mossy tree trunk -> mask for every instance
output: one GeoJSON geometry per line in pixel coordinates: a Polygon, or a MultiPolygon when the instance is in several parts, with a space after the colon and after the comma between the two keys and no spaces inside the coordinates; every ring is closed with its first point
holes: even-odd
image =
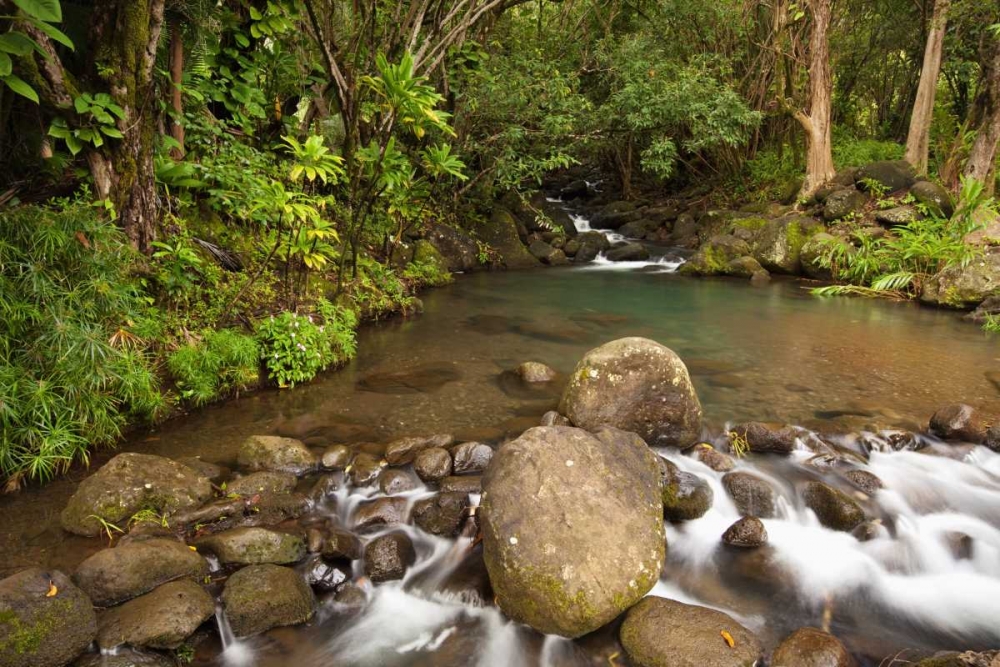
{"type": "Polygon", "coordinates": [[[914,167],[918,174],[926,174],[928,165],[930,132],[943,52],[943,48],[950,0],[937,0],[934,5],[934,9],[928,34],[919,84],[911,116],[905,155],[905,159],[914,167]]]}
{"type": "Polygon", "coordinates": [[[124,111],[124,118],[117,123],[124,139],[111,142],[101,155],[108,164],[108,169],[95,170],[92,159],[91,166],[99,196],[111,198],[117,210],[120,224],[134,246],[141,251],[148,252],[154,239],[158,214],[156,200],[154,162],[154,143],[156,131],[156,98],[154,93],[153,74],[164,13],[164,0],[104,0],[93,8],[90,39],[94,47],[94,65],[97,76],[105,80],[112,95],[124,111]]]}

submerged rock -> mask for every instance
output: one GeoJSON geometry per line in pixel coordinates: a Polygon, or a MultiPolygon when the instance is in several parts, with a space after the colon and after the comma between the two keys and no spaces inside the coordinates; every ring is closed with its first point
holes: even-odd
{"type": "Polygon", "coordinates": [[[543,363],[527,361],[520,364],[517,368],[515,372],[524,382],[531,383],[551,382],[557,375],[556,371],[543,363]]]}
{"type": "Polygon", "coordinates": [[[320,460],[321,467],[327,470],[342,470],[349,465],[353,454],[350,448],[342,444],[336,444],[328,447],[324,452],[320,460]]]}
{"type": "Polygon", "coordinates": [[[445,448],[454,443],[454,437],[449,434],[438,434],[428,436],[408,437],[393,441],[386,448],[385,457],[389,464],[395,466],[411,463],[420,451],[432,447],[445,448]]]}
{"type": "Polygon", "coordinates": [[[683,447],[694,443],[700,433],[702,410],[685,365],[672,350],[649,339],[632,337],[616,340],[589,351],[577,365],[561,398],[560,410],[574,425],[590,430],[610,426],[636,433],[650,445],[683,447]]]}
{"type": "Polygon", "coordinates": [[[798,629],[784,640],[775,651],[769,665],[773,667],[856,667],[857,663],[841,642],[834,636],[818,629],[806,627],[798,629]]]}
{"type": "Polygon", "coordinates": [[[116,604],[148,592],[162,584],[176,579],[187,578],[198,580],[208,574],[209,568],[206,560],[183,543],[173,539],[155,538],[119,544],[116,548],[103,549],[82,562],[74,575],[73,579],[98,607],[116,604]]]}
{"type": "Polygon", "coordinates": [[[711,506],[713,501],[713,492],[707,482],[696,475],[679,470],[676,465],[665,459],[660,458],[659,464],[661,471],[661,491],[664,518],[669,521],[678,522],[693,520],[703,516],[711,506]]]}
{"type": "Polygon", "coordinates": [[[932,434],[946,440],[955,440],[972,443],[981,443],[985,440],[987,427],[974,407],[964,404],[953,404],[940,409],[930,418],[929,429],[932,434]]]}
{"type": "Polygon", "coordinates": [[[175,649],[194,633],[200,625],[214,615],[215,607],[213,599],[200,585],[188,580],[181,580],[162,585],[151,592],[104,612],[99,621],[98,644],[103,649],[111,649],[124,644],[139,647],[162,649],[175,649]]]}
{"type": "Polygon", "coordinates": [[[248,437],[240,446],[237,459],[238,465],[245,470],[254,471],[268,470],[300,475],[316,468],[317,464],[316,456],[300,440],[276,436],[257,435],[248,437]]]}
{"type": "Polygon", "coordinates": [[[765,480],[752,474],[744,472],[729,472],[723,476],[722,481],[724,487],[733,500],[742,516],[754,516],[764,518],[771,518],[776,515],[777,495],[771,485],[765,480]]]}
{"type": "Polygon", "coordinates": [[[619,631],[619,637],[630,659],[639,667],[752,667],[762,658],[763,650],[756,636],[728,615],[708,608],[686,604],[660,597],[648,596],[630,609],[619,631]],[[725,639],[723,632],[733,639],[732,647],[725,639]]]}
{"type": "Polygon", "coordinates": [[[480,518],[483,532],[484,558],[499,607],[511,618],[546,633],[577,637],[603,626],[641,598],[657,582],[665,551],[657,457],[636,435],[605,427],[595,434],[569,427],[535,427],[499,449],[484,478],[480,518]]]}
{"type": "Polygon", "coordinates": [[[197,548],[213,552],[222,564],[235,564],[244,565],[270,563],[286,564],[298,562],[303,559],[306,553],[306,546],[304,540],[298,536],[258,527],[242,527],[225,531],[197,541],[197,548]]]}
{"type": "Polygon", "coordinates": [[[768,536],[765,526],[759,518],[752,516],[745,516],[733,523],[722,535],[722,541],[731,546],[746,548],[754,548],[762,546],[768,542],[768,536]]]}
{"type": "Polygon", "coordinates": [[[221,597],[232,632],[238,637],[252,636],[280,626],[294,625],[308,621],[315,612],[315,598],[311,589],[295,570],[275,565],[267,564],[247,567],[231,575],[227,581],[221,597]]]}
{"type": "Polygon", "coordinates": [[[98,518],[113,524],[124,526],[128,519],[141,510],[148,509],[167,516],[179,511],[192,509],[203,504],[212,497],[211,483],[192,469],[169,459],[148,454],[122,453],[113,458],[93,475],[82,481],[61,515],[62,527],[69,532],[85,536],[97,536],[104,530],[98,518]]]}
{"type": "Polygon", "coordinates": [[[113,653],[87,653],[72,663],[72,667],[176,667],[177,663],[172,659],[163,654],[150,651],[144,651],[128,648],[119,648],[113,653]]]}
{"type": "Polygon", "coordinates": [[[86,649],[97,635],[97,620],[89,598],[61,572],[29,568],[0,581],[0,665],[15,667],[62,667],[86,649]],[[50,597],[51,586],[55,586],[58,592],[50,597]]]}
{"type": "Polygon", "coordinates": [[[401,532],[394,532],[374,538],[365,548],[365,574],[375,583],[402,579],[409,567],[415,562],[416,556],[412,542],[406,534],[401,532]]]}
{"type": "Polygon", "coordinates": [[[845,493],[822,482],[809,482],[803,494],[805,505],[814,511],[822,524],[830,529],[850,532],[866,519],[864,511],[856,501],[845,493]]]}

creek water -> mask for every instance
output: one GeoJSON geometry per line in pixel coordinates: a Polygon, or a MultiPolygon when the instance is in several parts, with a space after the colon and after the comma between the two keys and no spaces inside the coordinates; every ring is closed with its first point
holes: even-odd
{"type": "MultiPolygon", "coordinates": [[[[756,632],[770,648],[789,632],[804,625],[829,626],[867,666],[908,650],[986,648],[1000,643],[1000,456],[984,448],[917,440],[923,449],[896,451],[883,431],[894,428],[919,429],[936,408],[962,401],[989,412],[1000,413],[1000,391],[989,379],[1000,366],[1000,347],[975,327],[950,314],[891,302],[813,298],[797,283],[777,280],[761,288],[730,280],[691,280],[672,274],[679,258],[665,250],[647,262],[462,277],[454,285],[424,294],[424,316],[364,327],[356,361],[293,391],[264,391],[197,412],[125,443],[121,449],[230,464],[243,437],[263,433],[293,436],[317,447],[335,442],[378,443],[409,435],[450,432],[458,439],[497,443],[528,428],[557,403],[561,381],[543,389],[526,387],[510,371],[523,360],[540,360],[566,375],[586,350],[621,336],[647,336],[676,350],[688,364],[706,413],[706,439],[718,441],[727,423],[747,419],[793,422],[820,434],[837,433],[842,450],[865,458],[886,487],[862,504],[881,525],[868,542],[823,528],[798,497],[802,482],[820,478],[851,492],[835,468],[803,446],[790,457],[748,456],[737,466],[769,479],[780,495],[778,517],[763,520],[771,540],[766,548],[736,553],[721,546],[720,535],[739,516],[716,472],[677,450],[660,452],[681,468],[705,478],[714,489],[714,507],[700,520],[667,526],[669,549],[663,578],[652,593],[725,610],[756,632]]],[[[241,641],[226,634],[214,651],[199,651],[196,663],[240,666],[411,665],[435,666],[606,665],[617,648],[612,626],[575,642],[543,636],[509,621],[494,606],[480,551],[468,534],[450,541],[407,526],[418,560],[402,581],[366,586],[368,603],[361,611],[324,598],[314,622],[241,641]]],[[[69,571],[103,545],[99,540],[70,537],[59,529],[58,515],[84,472],[43,487],[0,498],[0,577],[36,564],[69,571]]],[[[314,509],[332,523],[351,525],[353,507],[377,492],[344,486],[332,502],[314,509]]],[[[414,501],[432,492],[423,487],[409,494],[414,501]]],[[[94,468],[110,455],[97,454],[94,468]]]]}

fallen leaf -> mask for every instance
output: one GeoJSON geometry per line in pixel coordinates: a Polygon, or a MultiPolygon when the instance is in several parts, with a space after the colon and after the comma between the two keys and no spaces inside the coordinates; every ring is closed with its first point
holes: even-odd
{"type": "Polygon", "coordinates": [[[722,637],[730,648],[735,648],[735,642],[731,634],[725,630],[722,630],[720,633],[722,637]]]}
{"type": "Polygon", "coordinates": [[[195,546],[191,545],[189,545],[189,549],[192,551],[193,551],[197,552],[197,548],[195,546]]]}
{"type": "Polygon", "coordinates": [[[79,243],[87,249],[91,249],[91,245],[85,234],[81,231],[77,231],[75,234],[75,237],[79,243]]]}
{"type": "Polygon", "coordinates": [[[53,597],[57,595],[58,589],[51,579],[49,582],[49,587],[45,597],[53,597]]]}

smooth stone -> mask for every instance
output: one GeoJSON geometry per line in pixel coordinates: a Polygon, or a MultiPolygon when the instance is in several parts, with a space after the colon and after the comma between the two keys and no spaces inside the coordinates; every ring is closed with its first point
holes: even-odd
{"type": "Polygon", "coordinates": [[[203,477],[216,484],[220,484],[230,473],[229,469],[217,464],[204,461],[197,457],[184,457],[175,460],[178,462],[190,468],[203,477]]]}
{"type": "Polygon", "coordinates": [[[449,434],[438,434],[436,435],[404,438],[391,442],[386,448],[385,457],[389,465],[398,466],[412,463],[419,452],[425,449],[433,447],[446,448],[454,443],[454,437],[449,434]]]}
{"type": "Polygon", "coordinates": [[[460,372],[454,368],[452,364],[429,364],[409,370],[371,373],[358,381],[357,385],[360,390],[376,393],[395,395],[402,395],[418,393],[432,393],[438,391],[447,384],[459,380],[461,376],[460,372]]]}
{"type": "Polygon", "coordinates": [[[557,375],[556,371],[543,363],[528,361],[520,364],[517,368],[515,372],[524,382],[531,383],[542,383],[552,381],[557,375]]]}
{"type": "Polygon", "coordinates": [[[844,472],[844,477],[850,481],[855,486],[867,494],[873,496],[884,487],[882,480],[874,474],[866,470],[857,469],[844,472]]]}
{"type": "Polygon", "coordinates": [[[353,526],[355,530],[362,530],[376,526],[406,523],[408,499],[397,497],[386,497],[360,503],[353,516],[353,526]]]}
{"type": "Polygon", "coordinates": [[[222,564],[248,565],[270,563],[283,564],[294,563],[303,559],[306,553],[306,546],[302,537],[259,527],[241,527],[228,530],[199,540],[195,543],[198,548],[207,550],[214,554],[222,564]]]}
{"type": "Polygon", "coordinates": [[[435,447],[421,450],[417,455],[413,464],[415,472],[425,482],[435,482],[451,475],[453,464],[451,455],[446,449],[435,447]]]}
{"type": "Polygon", "coordinates": [[[244,476],[230,481],[225,488],[226,493],[247,497],[251,497],[257,494],[265,493],[282,494],[291,492],[296,487],[297,479],[294,475],[287,473],[267,471],[263,471],[244,476]]]}
{"type": "Polygon", "coordinates": [[[866,519],[864,511],[856,501],[845,493],[822,482],[810,482],[803,493],[803,498],[805,505],[814,511],[822,524],[830,529],[850,532],[866,519]]]}
{"type": "Polygon", "coordinates": [[[966,404],[953,404],[940,409],[930,418],[929,429],[931,433],[945,440],[955,440],[973,443],[982,443],[985,439],[986,427],[976,409],[966,404]]]}
{"type": "Polygon", "coordinates": [[[776,515],[777,495],[775,491],[767,481],[750,473],[736,471],[727,473],[723,476],[722,481],[724,487],[733,500],[742,516],[754,516],[762,518],[772,518],[776,515]]]}
{"type": "Polygon", "coordinates": [[[550,410],[543,415],[539,424],[541,426],[569,426],[570,424],[569,420],[565,417],[561,415],[556,411],[550,410]]]}
{"type": "Polygon", "coordinates": [[[796,441],[799,432],[796,428],[780,424],[757,422],[747,422],[736,426],[731,431],[746,440],[750,451],[756,453],[766,453],[789,454],[796,448],[796,441]]]}
{"type": "Polygon", "coordinates": [[[406,534],[399,532],[395,532],[375,538],[365,547],[365,573],[375,583],[402,579],[409,567],[415,562],[416,556],[412,542],[406,534]]]}
{"type": "Polygon", "coordinates": [[[719,451],[707,443],[697,445],[694,449],[696,458],[701,462],[714,471],[723,473],[728,472],[734,469],[736,465],[735,460],[729,455],[719,451]]]}
{"type": "Polygon", "coordinates": [[[244,637],[256,635],[276,627],[301,624],[311,619],[315,611],[316,603],[312,589],[295,570],[271,564],[249,566],[231,575],[226,583],[221,597],[230,626],[235,636],[244,637]]]}
{"type": "Polygon", "coordinates": [[[751,516],[744,516],[734,523],[722,534],[722,541],[731,546],[745,548],[754,548],[762,546],[768,542],[768,536],[765,526],[759,518],[751,516]]]}
{"type": "Polygon", "coordinates": [[[857,667],[857,663],[842,643],[834,636],[815,628],[804,627],[795,631],[782,642],[775,651],[770,662],[770,667],[857,667]]]}
{"type": "Polygon", "coordinates": [[[363,546],[360,539],[355,535],[348,531],[340,529],[331,529],[325,538],[321,551],[323,557],[330,560],[355,560],[361,558],[363,551],[363,546]]]}
{"type": "Polygon", "coordinates": [[[241,443],[236,461],[240,468],[253,472],[265,470],[290,473],[298,476],[316,468],[318,462],[314,453],[299,440],[277,436],[256,435],[249,437],[241,443]]]}
{"type": "Polygon", "coordinates": [[[418,488],[418,482],[408,472],[398,469],[385,469],[380,473],[378,481],[381,492],[387,495],[394,495],[408,492],[418,488]]]}
{"type": "Polygon", "coordinates": [[[320,462],[321,467],[328,470],[342,470],[348,466],[351,460],[352,454],[351,449],[345,445],[341,444],[337,444],[327,447],[321,457],[320,462]]]}
{"type": "Polygon", "coordinates": [[[356,455],[347,469],[348,476],[351,484],[357,487],[364,486],[368,486],[374,484],[378,478],[385,464],[385,460],[379,456],[368,452],[361,452],[356,455]]]}
{"type": "Polygon", "coordinates": [[[103,649],[111,649],[124,644],[142,648],[175,649],[196,631],[200,625],[215,614],[215,604],[213,598],[198,584],[186,578],[162,585],[151,592],[105,611],[99,619],[98,644],[103,649]]]}
{"type": "Polygon", "coordinates": [[[455,475],[474,474],[480,474],[487,468],[494,455],[494,451],[489,445],[478,442],[466,442],[452,448],[451,452],[453,460],[453,471],[455,475]]]}
{"type": "Polygon", "coordinates": [[[660,458],[659,463],[661,475],[661,496],[663,504],[663,515],[666,520],[674,522],[690,521],[701,517],[711,508],[714,496],[711,488],[706,481],[696,475],[679,470],[676,465],[666,459],[660,458]]]}

